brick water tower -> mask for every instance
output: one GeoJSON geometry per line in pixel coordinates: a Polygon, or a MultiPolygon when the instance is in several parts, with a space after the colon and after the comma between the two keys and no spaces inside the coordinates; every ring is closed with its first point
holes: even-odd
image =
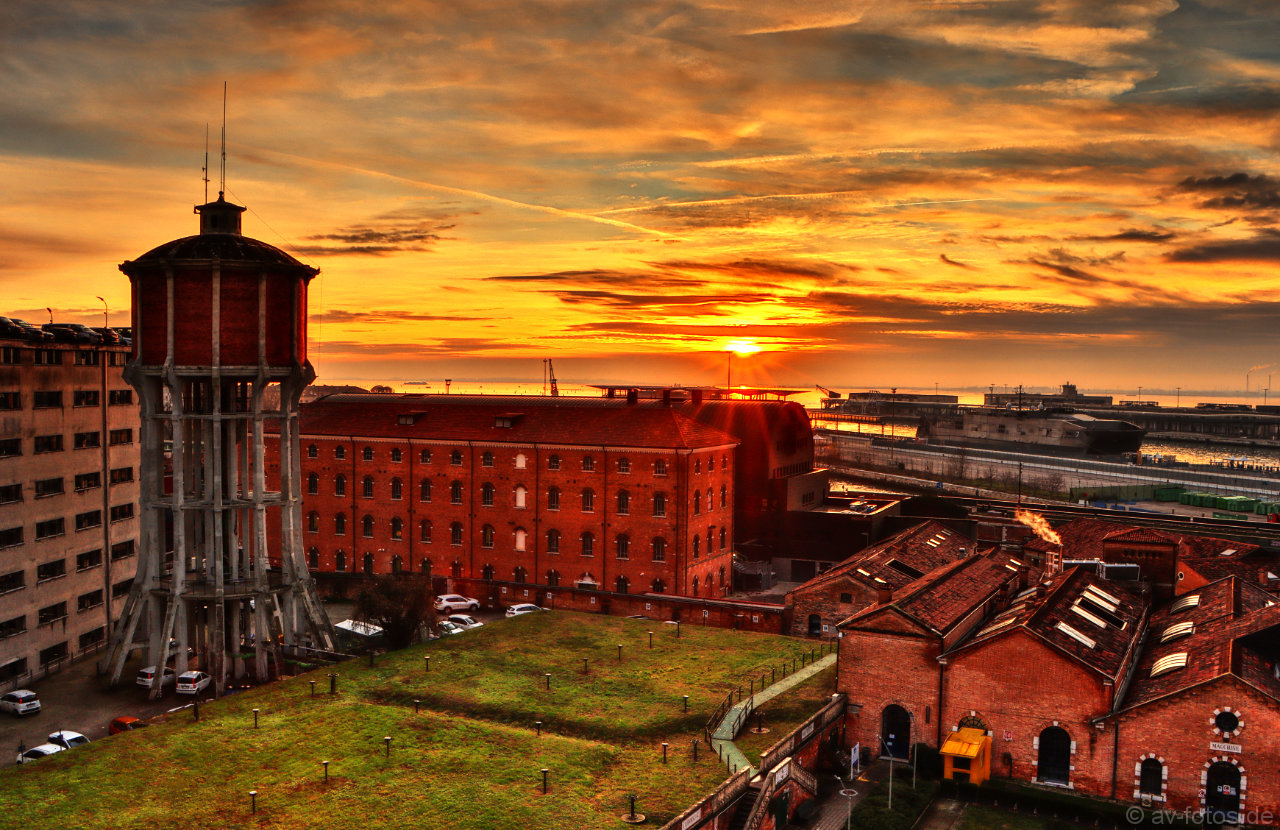
{"type": "MultiPolygon", "coordinates": [[[[163,666],[172,654],[178,673],[188,669],[189,646],[222,695],[231,683],[251,672],[258,681],[281,672],[285,649],[305,645],[332,649],[333,630],[318,599],[302,553],[298,408],[301,392],[315,377],[306,355],[307,288],[317,271],[276,248],[241,235],[242,207],[225,201],[221,192],[217,200],[194,208],[200,217],[200,234],[171,241],[119,266],[132,282],[133,355],[124,376],[138,391],[141,413],[141,523],[138,573],[113,636],[107,667],[116,686],[130,651],[144,647],[147,664],[163,666]],[[279,491],[266,490],[264,448],[268,440],[279,441],[279,491]],[[279,550],[269,550],[268,539],[280,539],[279,550]]],[[[156,682],[150,693],[157,698],[163,688],[156,682]]]]}

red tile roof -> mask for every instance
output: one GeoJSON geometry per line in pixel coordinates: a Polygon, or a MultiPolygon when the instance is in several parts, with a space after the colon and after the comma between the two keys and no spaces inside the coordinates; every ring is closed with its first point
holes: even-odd
{"type": "Polygon", "coordinates": [[[1280,701],[1280,683],[1274,674],[1278,654],[1274,644],[1280,628],[1280,605],[1262,589],[1236,577],[1227,577],[1177,598],[1152,615],[1147,645],[1139,661],[1123,707],[1130,709],[1227,675],[1234,675],[1275,699],[1280,701]],[[1152,670],[1158,661],[1184,654],[1187,664],[1151,677],[1152,670]],[[1193,625],[1189,633],[1163,640],[1163,636],[1173,626],[1186,623],[1193,625]]]}
{"type": "Polygon", "coordinates": [[[841,577],[850,577],[876,588],[900,588],[943,565],[965,557],[976,549],[975,543],[938,522],[930,520],[908,529],[876,545],[864,549],[788,593],[788,597],[818,589],[841,577]]]}
{"type": "Polygon", "coordinates": [[[1137,646],[1147,617],[1148,603],[1146,599],[1100,577],[1090,569],[1080,566],[1060,573],[1039,588],[1030,590],[1016,597],[1009,609],[998,615],[956,650],[964,649],[1020,629],[1043,641],[1059,652],[1114,681],[1118,681],[1129,656],[1137,646]],[[1114,608],[1107,597],[1115,598],[1114,608]]]}
{"type": "Polygon", "coordinates": [[[1176,544],[1176,538],[1165,533],[1144,527],[1122,527],[1103,536],[1104,541],[1111,542],[1126,542],[1142,544],[1162,544],[1171,545],[1176,544]]]}
{"type": "Polygon", "coordinates": [[[626,447],[645,449],[697,449],[737,445],[736,437],[701,423],[656,401],[628,405],[624,399],[573,397],[354,394],[328,395],[300,407],[300,431],[303,436],[351,436],[443,441],[473,441],[494,443],[626,447]],[[499,417],[506,418],[510,426],[498,426],[499,417]]]}
{"type": "Polygon", "coordinates": [[[1275,580],[1268,577],[1272,574],[1280,575],[1280,563],[1256,546],[1242,546],[1247,550],[1229,554],[1223,554],[1181,557],[1178,562],[1180,568],[1184,567],[1194,571],[1206,580],[1215,580],[1230,576],[1237,576],[1260,587],[1274,584],[1275,580]]]}
{"type": "Polygon", "coordinates": [[[975,610],[998,594],[1002,587],[1017,576],[1017,567],[1014,560],[1004,553],[993,552],[982,556],[973,557],[938,569],[904,588],[901,598],[895,597],[892,603],[906,614],[940,635],[945,636],[958,623],[971,615],[975,610]]]}

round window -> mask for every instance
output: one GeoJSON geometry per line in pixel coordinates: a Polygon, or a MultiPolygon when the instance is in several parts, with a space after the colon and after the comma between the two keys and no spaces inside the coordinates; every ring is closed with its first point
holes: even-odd
{"type": "Polygon", "coordinates": [[[1235,732],[1239,725],[1239,718],[1234,712],[1228,710],[1218,713],[1213,720],[1216,727],[1223,735],[1229,735],[1235,732]]]}

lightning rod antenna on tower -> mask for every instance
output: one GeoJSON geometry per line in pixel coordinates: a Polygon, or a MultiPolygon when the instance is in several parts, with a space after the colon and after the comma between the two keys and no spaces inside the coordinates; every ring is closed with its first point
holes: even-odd
{"type": "Polygon", "coordinates": [[[203,203],[208,203],[208,185],[210,181],[208,174],[208,161],[209,139],[209,126],[206,122],[206,137],[204,159],[204,164],[202,168],[202,180],[204,184],[204,196],[203,203]]]}
{"type": "Polygon", "coordinates": [[[226,147],[226,115],[227,93],[227,82],[224,81],[223,109],[222,116],[221,151],[220,184],[220,199],[225,192],[226,147]]]}

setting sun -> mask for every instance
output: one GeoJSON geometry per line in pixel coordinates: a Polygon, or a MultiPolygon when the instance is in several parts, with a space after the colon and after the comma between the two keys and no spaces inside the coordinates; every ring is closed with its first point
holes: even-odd
{"type": "Polygon", "coordinates": [[[748,340],[732,340],[723,347],[723,350],[732,352],[740,356],[745,356],[759,352],[763,349],[756,342],[748,340]]]}

